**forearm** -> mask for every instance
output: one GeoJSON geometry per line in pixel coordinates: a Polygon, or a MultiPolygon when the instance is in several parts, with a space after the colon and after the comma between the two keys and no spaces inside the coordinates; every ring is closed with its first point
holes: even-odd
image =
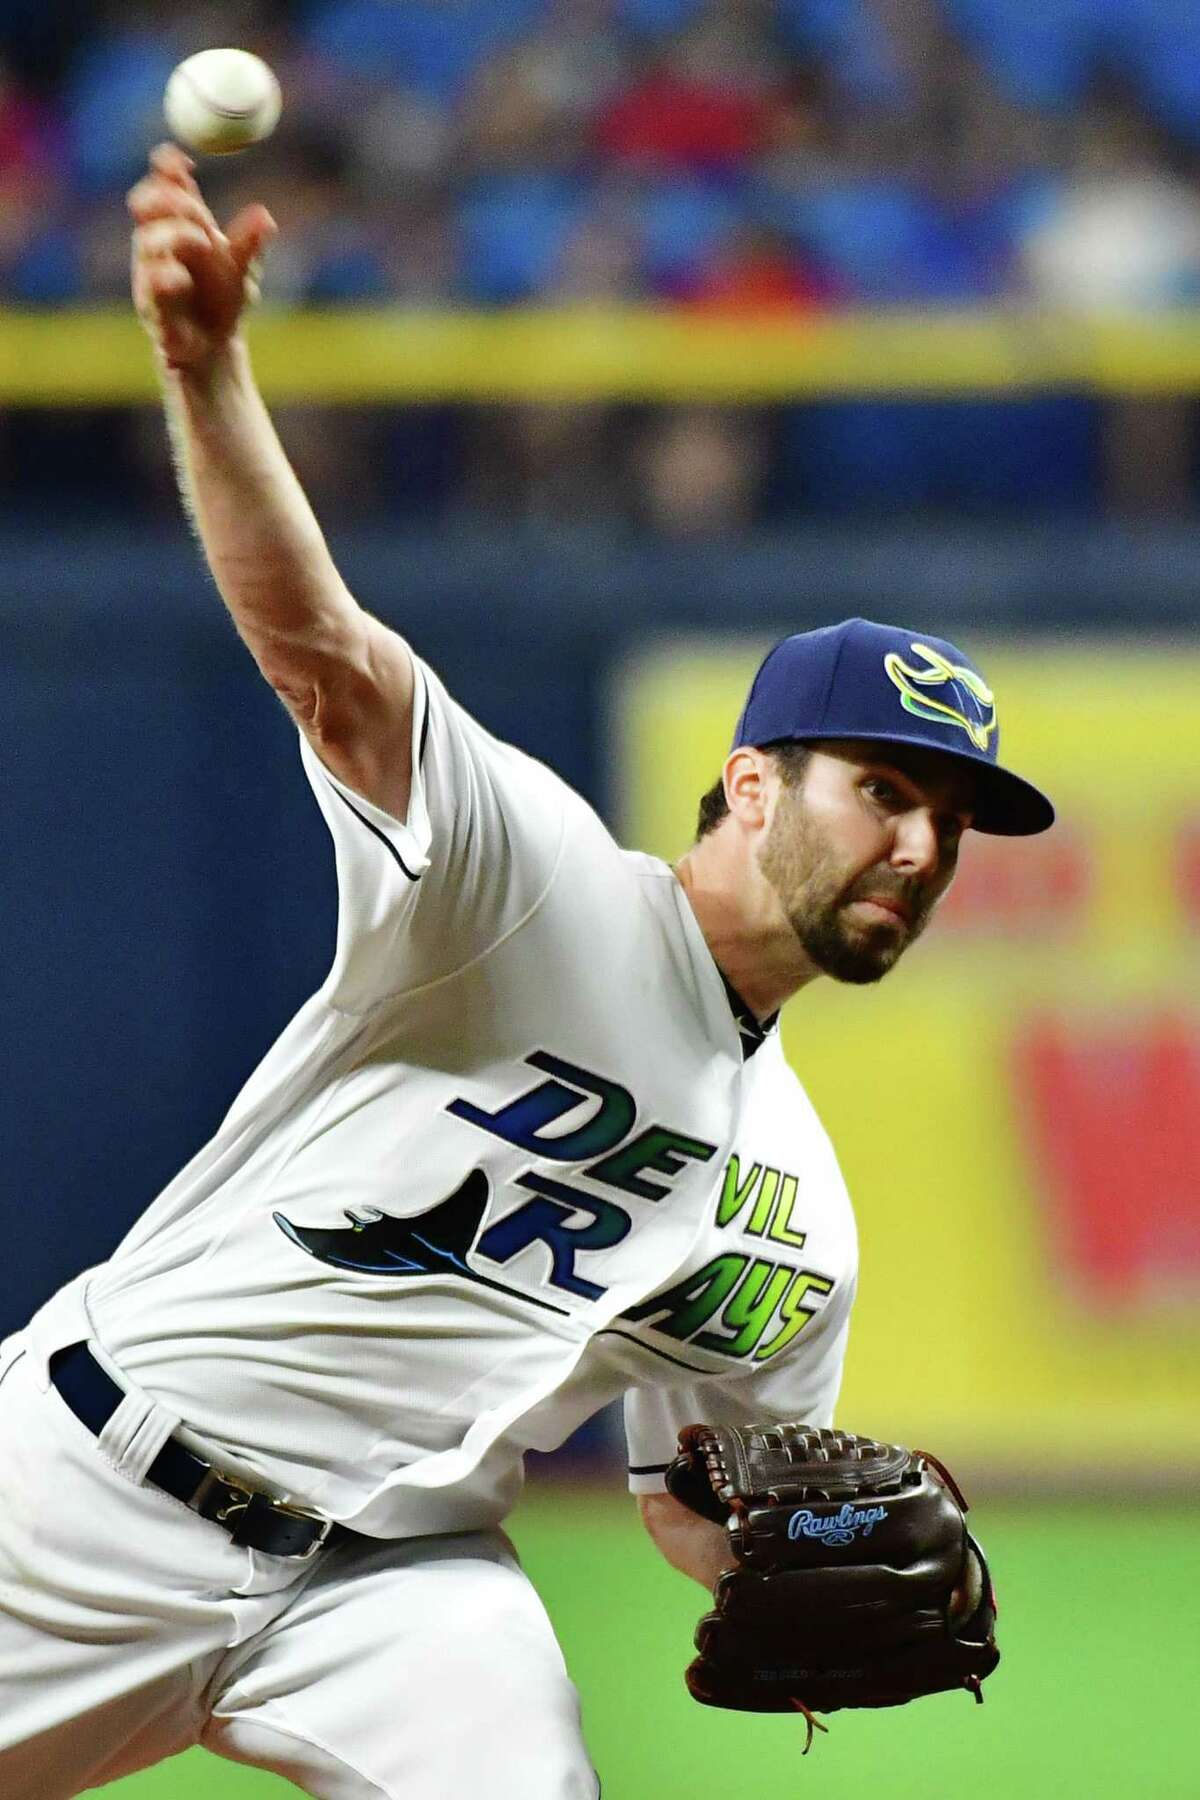
{"type": "Polygon", "coordinates": [[[303,703],[297,688],[317,679],[323,666],[345,661],[365,620],[337,572],[316,519],[285,454],[256,385],[244,342],[236,338],[197,369],[169,369],[159,360],[167,423],[181,491],[217,586],[239,630],[267,679],[295,704],[303,703]]]}
{"type": "Polygon", "coordinates": [[[737,1564],[724,1529],[700,1517],[668,1494],[639,1495],[639,1509],[646,1529],[660,1552],[671,1566],[711,1590],[720,1574],[737,1564]]]}

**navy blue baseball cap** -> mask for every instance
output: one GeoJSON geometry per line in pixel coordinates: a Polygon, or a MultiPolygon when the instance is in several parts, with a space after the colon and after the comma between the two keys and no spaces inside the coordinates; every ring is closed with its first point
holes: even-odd
{"type": "Polygon", "coordinates": [[[858,739],[912,745],[945,753],[971,766],[977,780],[973,827],[985,833],[1016,836],[1042,832],[1054,822],[1054,808],[1042,791],[998,763],[999,731],[994,696],[977,666],[952,643],[931,635],[855,618],[836,625],[786,637],[770,651],[758,670],[736,729],[732,747],[765,746],[774,742],[858,739]]]}

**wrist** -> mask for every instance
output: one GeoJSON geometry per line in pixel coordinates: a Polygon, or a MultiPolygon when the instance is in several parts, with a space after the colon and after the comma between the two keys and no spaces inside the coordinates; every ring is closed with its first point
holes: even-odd
{"type": "Polygon", "coordinates": [[[207,403],[221,391],[242,385],[251,379],[248,347],[239,333],[235,333],[220,346],[204,357],[192,363],[176,364],[170,363],[160,349],[156,352],[160,379],[169,392],[186,401],[207,403]]]}

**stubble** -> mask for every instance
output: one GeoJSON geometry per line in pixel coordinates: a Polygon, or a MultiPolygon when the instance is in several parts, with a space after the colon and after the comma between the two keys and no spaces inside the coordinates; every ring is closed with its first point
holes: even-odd
{"type": "Polygon", "coordinates": [[[775,891],[801,947],[814,965],[837,981],[863,986],[880,980],[926,927],[935,899],[921,885],[905,880],[885,865],[876,866],[855,877],[848,876],[829,841],[808,814],[799,786],[783,790],[759,857],[761,871],[775,891]],[[908,911],[908,921],[868,920],[849,911],[855,901],[873,896],[896,900],[908,911]]]}

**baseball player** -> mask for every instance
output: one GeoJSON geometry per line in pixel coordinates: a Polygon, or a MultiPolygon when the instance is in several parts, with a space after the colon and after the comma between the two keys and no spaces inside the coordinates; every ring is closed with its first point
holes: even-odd
{"type": "Polygon", "coordinates": [[[133,192],[133,294],[158,358],[183,491],[214,576],[248,648],[298,728],[301,765],[332,836],[340,891],[336,951],[328,977],[267,1053],[216,1131],[103,1264],[76,1278],[0,1349],[0,1790],[8,1800],[57,1800],[200,1743],[333,1800],[588,1799],[598,1793],[574,1694],[548,1621],[499,1527],[521,1488],[523,1451],[552,1448],[598,1408],[624,1396],[633,1488],[653,1539],[672,1564],[710,1585],[729,1558],[725,1534],[664,1491],[681,1427],[778,1415],[831,1423],[857,1266],[852,1214],[831,1146],[779,1048],[778,1008],[819,974],[854,983],[881,978],[923,928],[952,877],[962,831],[1037,832],[1053,818],[1048,800],[997,762],[995,703],[979,671],[950,643],[861,620],[785,639],[759,668],[695,844],[677,867],[619,848],[594,813],[550,771],[484,732],[402,639],[363,610],[343,586],[254,386],[238,323],[273,222],[256,206],[220,230],[178,149],[163,145],[133,192]]]}

